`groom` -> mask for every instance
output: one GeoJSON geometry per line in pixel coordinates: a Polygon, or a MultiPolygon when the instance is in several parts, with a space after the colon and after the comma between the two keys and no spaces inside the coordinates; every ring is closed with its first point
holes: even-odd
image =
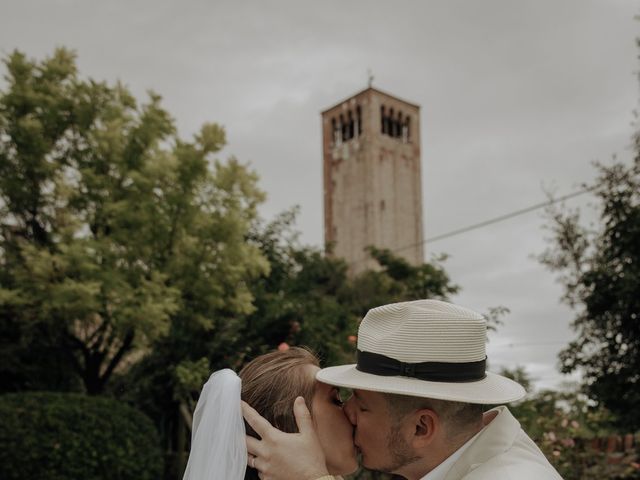
{"type": "MultiPolygon", "coordinates": [[[[487,480],[491,479],[556,480],[561,478],[506,408],[501,406],[483,413],[482,405],[494,405],[521,399],[525,394],[524,388],[511,380],[485,371],[486,322],[480,314],[462,307],[436,300],[420,300],[382,306],[369,311],[359,326],[357,364],[325,368],[317,373],[317,381],[353,389],[353,394],[343,408],[354,427],[354,442],[361,453],[363,467],[395,474],[410,480],[487,480]]],[[[246,420],[262,439],[247,437],[249,464],[259,470],[262,480],[330,480],[311,419],[303,400],[300,396],[293,405],[300,433],[286,434],[274,428],[247,404],[242,405],[246,420]]]]}

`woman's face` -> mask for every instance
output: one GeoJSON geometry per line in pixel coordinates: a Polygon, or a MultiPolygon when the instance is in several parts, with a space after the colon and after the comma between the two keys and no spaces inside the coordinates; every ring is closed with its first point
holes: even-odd
{"type": "MultiPolygon", "coordinates": [[[[353,440],[353,427],[344,413],[337,389],[333,386],[316,381],[314,395],[312,401],[312,414],[315,427],[326,458],[327,468],[332,475],[344,475],[354,472],[358,467],[355,448],[353,440]]],[[[319,368],[315,366],[309,366],[314,378],[319,368]]]]}

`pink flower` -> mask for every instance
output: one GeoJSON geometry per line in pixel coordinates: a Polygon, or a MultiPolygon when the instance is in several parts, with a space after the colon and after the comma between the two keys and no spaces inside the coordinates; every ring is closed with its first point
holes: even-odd
{"type": "Polygon", "coordinates": [[[283,352],[289,350],[290,347],[289,346],[286,342],[283,342],[279,344],[277,348],[278,350],[283,352]]]}
{"type": "Polygon", "coordinates": [[[568,419],[567,418],[563,418],[562,423],[561,421],[561,425],[563,428],[567,427],[568,423],[568,419]]]}
{"type": "Polygon", "coordinates": [[[554,455],[552,456],[559,457],[561,454],[561,452],[557,450],[554,450],[552,454],[554,455]]]}
{"type": "Polygon", "coordinates": [[[354,335],[349,335],[347,338],[348,342],[352,344],[355,344],[357,340],[357,337],[354,335]]]}
{"type": "Polygon", "coordinates": [[[580,426],[580,425],[577,421],[573,420],[571,423],[571,426],[575,429],[579,428],[580,426]]]}

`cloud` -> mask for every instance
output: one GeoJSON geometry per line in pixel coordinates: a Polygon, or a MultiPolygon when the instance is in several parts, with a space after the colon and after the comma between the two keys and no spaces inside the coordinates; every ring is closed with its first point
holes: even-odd
{"type": "MultiPolygon", "coordinates": [[[[17,48],[41,59],[58,44],[77,49],[81,73],[98,79],[123,80],[140,99],[149,88],[161,93],[183,136],[191,136],[204,121],[218,121],[227,128],[229,145],[220,156],[234,155],[256,168],[269,199],[260,212],[267,217],[298,203],[302,207],[299,222],[303,242],[322,245],[322,172],[320,111],[365,87],[369,67],[375,75],[374,85],[420,105],[425,229],[429,237],[544,201],[543,185],[555,185],[559,194],[568,193],[593,178],[592,160],[607,160],[616,152],[628,160],[631,112],[637,104],[635,4],[626,0],[541,0],[534,2],[447,0],[384,2],[330,0],[326,2],[197,0],[179,3],[166,0],[112,1],[9,1],[4,2],[4,14],[0,19],[0,50],[5,54],[17,48]]],[[[572,312],[557,302],[563,292],[553,276],[530,257],[545,248],[542,217],[533,213],[426,246],[426,252],[450,252],[447,270],[464,289],[454,300],[480,310],[500,304],[513,310],[496,335],[496,342],[568,341],[572,312]]],[[[495,349],[496,363],[524,362],[533,374],[552,378],[559,345],[495,349]]],[[[585,205],[584,198],[567,205],[585,205]]]]}

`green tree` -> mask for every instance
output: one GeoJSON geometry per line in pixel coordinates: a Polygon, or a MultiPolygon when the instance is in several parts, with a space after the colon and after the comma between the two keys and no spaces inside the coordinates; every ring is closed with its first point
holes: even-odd
{"type": "Polygon", "coordinates": [[[418,265],[413,265],[403,258],[394,254],[391,250],[369,246],[367,251],[380,267],[376,269],[365,271],[354,278],[350,290],[350,296],[347,300],[355,314],[361,317],[371,308],[381,305],[401,301],[407,301],[427,298],[447,300],[449,296],[458,292],[460,287],[452,283],[441,263],[447,259],[444,255],[433,259],[429,262],[418,265]]]}
{"type": "Polygon", "coordinates": [[[251,357],[275,347],[281,342],[298,345],[307,345],[318,351],[327,365],[354,361],[355,341],[359,321],[369,309],[386,303],[423,298],[445,299],[457,290],[438,261],[413,266],[387,249],[370,248],[369,252],[379,265],[377,270],[366,271],[353,278],[348,275],[348,266],[343,259],[325,255],[319,250],[298,244],[295,228],[295,209],[280,216],[263,228],[256,228],[253,238],[271,265],[270,272],[253,285],[256,311],[248,317],[246,338],[250,338],[253,330],[259,336],[269,331],[270,336],[252,343],[251,357]]]}
{"type": "Polygon", "coordinates": [[[578,312],[572,324],[578,336],[560,355],[561,368],[564,373],[580,370],[583,374],[585,392],[594,400],[614,413],[625,428],[640,429],[640,280],[640,137],[636,137],[635,151],[636,155],[631,166],[615,161],[610,165],[597,164],[598,175],[593,185],[599,217],[596,227],[583,227],[579,211],[567,212],[557,209],[551,211],[552,245],[541,258],[542,262],[552,270],[561,273],[560,279],[565,288],[564,300],[578,312]]]}
{"type": "MultiPolygon", "coordinates": [[[[226,142],[223,128],[206,123],[190,142],[178,138],[172,117],[160,106],[160,97],[150,92],[148,101],[140,106],[124,86],[80,79],[72,52],[61,48],[42,62],[31,61],[17,51],[6,59],[7,87],[0,95],[0,321],[13,342],[2,346],[2,356],[24,355],[35,339],[45,344],[41,358],[59,358],[74,369],[88,393],[100,393],[116,369],[132,362],[155,341],[167,335],[171,328],[189,328],[207,332],[238,329],[238,324],[220,325],[219,321],[252,311],[252,297],[247,281],[269,268],[258,248],[244,240],[263,195],[256,186],[257,177],[234,159],[222,163],[211,158],[226,142]]],[[[31,371],[3,371],[15,389],[29,388],[31,371]]]]}
{"type": "Polygon", "coordinates": [[[253,286],[256,310],[247,319],[245,338],[254,340],[249,342],[247,355],[251,358],[273,348],[283,342],[293,345],[306,345],[318,352],[325,363],[332,364],[350,359],[353,348],[347,338],[357,330],[357,318],[353,316],[344,301],[343,294],[349,287],[346,263],[342,260],[325,256],[320,250],[299,244],[295,223],[296,209],[291,209],[264,226],[256,225],[253,234],[253,239],[269,261],[271,268],[269,275],[264,275],[253,286]]]}
{"type": "Polygon", "coordinates": [[[413,267],[385,250],[379,271],[365,273],[355,278],[349,278],[344,260],[324,255],[320,250],[299,244],[295,225],[296,208],[283,213],[268,223],[255,222],[247,237],[247,243],[257,246],[271,267],[252,281],[250,287],[253,298],[254,311],[233,320],[241,327],[232,335],[223,333],[207,336],[196,330],[172,326],[172,333],[156,342],[151,353],[114,383],[115,394],[136,405],[152,417],[163,434],[166,449],[179,455],[172,471],[179,473],[186,457],[182,452],[186,449],[190,416],[203,383],[212,371],[226,367],[240,370],[243,364],[261,354],[276,349],[280,344],[309,346],[319,354],[324,366],[355,361],[355,348],[358,323],[369,308],[389,302],[427,297],[444,298],[455,289],[441,266],[428,264],[413,267]],[[386,264],[402,266],[402,275],[394,273],[394,277],[387,273],[386,264]],[[419,288],[409,287],[409,280],[423,278],[419,288]]]}

